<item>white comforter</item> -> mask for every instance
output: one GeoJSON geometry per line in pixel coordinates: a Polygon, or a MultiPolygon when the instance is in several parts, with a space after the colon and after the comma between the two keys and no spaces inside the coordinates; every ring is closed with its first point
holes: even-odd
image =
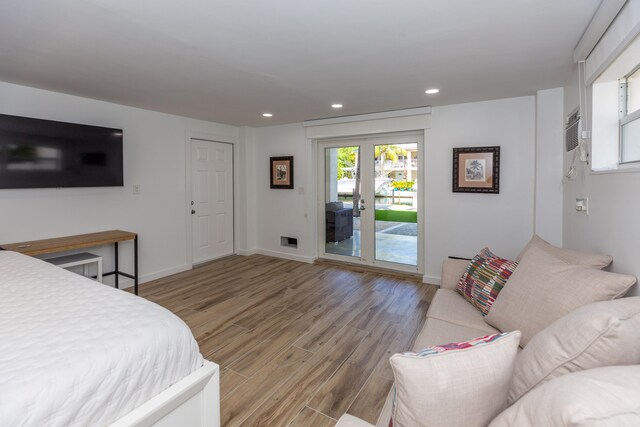
{"type": "Polygon", "coordinates": [[[203,360],[190,330],[179,318],[160,306],[125,292],[108,287],[36,259],[13,252],[0,251],[0,424],[10,426],[99,426],[111,423],[202,366],[203,360]]]}

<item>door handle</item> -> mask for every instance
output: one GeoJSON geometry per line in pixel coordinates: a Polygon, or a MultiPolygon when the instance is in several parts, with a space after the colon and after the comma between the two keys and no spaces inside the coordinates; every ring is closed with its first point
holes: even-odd
{"type": "Polygon", "coordinates": [[[192,215],[196,213],[197,212],[193,209],[191,209],[191,213],[192,215]]]}

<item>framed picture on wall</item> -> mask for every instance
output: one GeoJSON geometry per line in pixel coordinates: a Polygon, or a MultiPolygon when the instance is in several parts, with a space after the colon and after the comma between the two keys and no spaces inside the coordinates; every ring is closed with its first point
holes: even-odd
{"type": "Polygon", "coordinates": [[[472,193],[488,193],[499,194],[500,146],[491,146],[489,147],[475,147],[453,148],[453,192],[472,193]]]}
{"type": "Polygon", "coordinates": [[[281,157],[270,157],[270,188],[275,189],[294,189],[294,161],[293,156],[283,156],[281,157]]]}

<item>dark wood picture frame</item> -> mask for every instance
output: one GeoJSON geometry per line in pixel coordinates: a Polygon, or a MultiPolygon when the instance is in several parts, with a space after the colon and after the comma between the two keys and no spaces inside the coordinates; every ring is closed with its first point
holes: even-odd
{"type": "Polygon", "coordinates": [[[294,156],[281,156],[279,157],[270,157],[270,189],[294,189],[294,156]]]}
{"type": "Polygon", "coordinates": [[[500,146],[491,146],[487,147],[473,147],[453,148],[453,172],[452,176],[453,182],[453,192],[466,193],[476,193],[499,194],[500,156],[500,146]]]}

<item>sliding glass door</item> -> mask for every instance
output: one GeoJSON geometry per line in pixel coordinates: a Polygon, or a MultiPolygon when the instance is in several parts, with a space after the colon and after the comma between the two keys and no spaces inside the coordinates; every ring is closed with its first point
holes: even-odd
{"type": "Polygon", "coordinates": [[[422,229],[419,222],[421,201],[419,194],[422,139],[420,135],[401,135],[336,141],[326,141],[318,143],[319,173],[319,197],[320,239],[319,252],[321,257],[414,272],[422,272],[422,229]]]}

